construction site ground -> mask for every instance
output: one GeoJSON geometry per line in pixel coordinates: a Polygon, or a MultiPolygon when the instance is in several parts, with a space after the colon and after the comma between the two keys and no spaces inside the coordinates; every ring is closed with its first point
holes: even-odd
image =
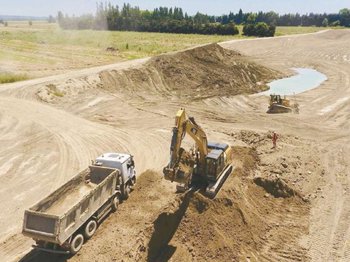
{"type": "Polygon", "coordinates": [[[348,47],[350,30],[330,30],[312,34],[263,39],[239,40],[206,46],[152,58],[132,61],[0,86],[0,198],[1,220],[0,258],[5,261],[252,261],[348,261],[350,257],[350,187],[349,171],[350,155],[350,51],[348,47]],[[138,184],[128,200],[121,204],[119,211],[107,217],[94,235],[75,256],[55,256],[31,250],[32,240],[21,235],[23,212],[87,166],[97,156],[107,151],[128,152],[134,155],[138,176],[138,184]],[[161,170],[168,163],[171,134],[175,113],[182,106],[206,131],[210,141],[227,142],[233,146],[235,170],[214,200],[207,199],[199,192],[192,191],[185,194],[175,194],[175,185],[163,179],[161,170]],[[268,97],[253,94],[266,89],[266,82],[292,74],[291,67],[315,68],[329,78],[318,88],[296,95],[300,108],[300,114],[267,115],[268,97]],[[274,129],[279,135],[276,149],[272,149],[271,133],[274,129]]]}

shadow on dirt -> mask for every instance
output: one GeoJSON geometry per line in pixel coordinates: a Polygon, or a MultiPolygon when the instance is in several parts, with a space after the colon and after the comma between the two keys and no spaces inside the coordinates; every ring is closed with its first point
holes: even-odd
{"type": "Polygon", "coordinates": [[[193,191],[188,191],[185,195],[181,197],[181,202],[178,207],[174,212],[162,212],[154,222],[154,230],[148,245],[148,252],[147,261],[168,261],[176,251],[176,247],[169,245],[169,243],[173,237],[177,230],[186,212],[189,205],[191,199],[194,193],[193,191]]]}
{"type": "Polygon", "coordinates": [[[54,262],[65,262],[72,256],[68,255],[60,255],[48,253],[40,251],[34,249],[32,250],[19,260],[19,262],[49,262],[47,261],[54,262]]]}

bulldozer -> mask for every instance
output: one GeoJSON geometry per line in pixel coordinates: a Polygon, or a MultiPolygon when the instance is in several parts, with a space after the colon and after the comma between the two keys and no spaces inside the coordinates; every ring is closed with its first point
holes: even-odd
{"type": "Polygon", "coordinates": [[[184,192],[192,188],[200,188],[205,189],[204,194],[210,198],[214,198],[222,186],[228,176],[233,172],[234,168],[232,164],[232,148],[226,143],[208,142],[206,134],[202,128],[198,125],[193,117],[188,117],[184,109],[180,109],[177,113],[175,119],[175,125],[172,131],[172,138],[170,148],[170,160],[167,166],[163,170],[165,180],[177,183],[177,192],[184,192]],[[181,147],[182,141],[187,133],[195,142],[195,146],[188,151],[181,147]]]}
{"type": "Polygon", "coordinates": [[[295,113],[299,113],[299,107],[297,103],[291,104],[289,99],[285,98],[287,97],[285,95],[283,99],[281,96],[282,95],[271,94],[270,97],[269,105],[267,113],[289,113],[293,112],[295,113]]]}

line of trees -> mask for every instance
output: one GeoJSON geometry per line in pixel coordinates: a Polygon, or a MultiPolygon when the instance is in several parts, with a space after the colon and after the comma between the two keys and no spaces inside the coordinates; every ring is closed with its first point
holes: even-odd
{"type": "Polygon", "coordinates": [[[58,13],[57,20],[62,29],[86,29],[105,30],[132,31],[179,33],[190,34],[188,33],[206,34],[234,35],[239,33],[238,29],[236,25],[241,24],[245,25],[244,34],[248,35],[267,36],[274,36],[276,26],[345,26],[350,27],[350,9],[345,8],[336,14],[314,14],[312,13],[303,15],[297,14],[286,14],[280,15],[274,12],[244,13],[241,8],[237,14],[231,12],[227,15],[217,16],[210,16],[199,12],[191,17],[180,8],[159,7],[152,11],[146,10],[140,10],[138,6],[133,7],[129,4],[124,4],[121,8],[117,5],[98,3],[95,16],[91,14],[83,15],[78,17],[65,15],[61,12],[58,13]]]}
{"type": "Polygon", "coordinates": [[[268,12],[248,13],[243,13],[241,8],[237,14],[231,12],[227,15],[217,17],[213,17],[214,21],[224,23],[233,22],[236,24],[247,24],[253,15],[254,15],[256,23],[263,22],[269,25],[282,26],[315,26],[319,27],[324,26],[341,26],[350,27],[350,9],[344,8],[337,13],[329,14],[325,13],[323,14],[319,14],[311,13],[302,15],[297,13],[295,14],[286,14],[280,15],[272,11],[268,12]]]}
{"type": "Polygon", "coordinates": [[[57,20],[60,26],[64,29],[88,29],[103,30],[132,31],[153,32],[176,33],[181,33],[188,34],[192,33],[199,34],[209,34],[234,35],[240,33],[237,27],[232,21],[224,24],[216,21],[210,17],[206,15],[198,13],[194,16],[190,16],[180,8],[171,8],[163,7],[157,8],[152,11],[144,10],[140,10],[139,7],[133,7],[129,4],[124,4],[122,8],[108,4],[101,3],[97,5],[97,10],[95,16],[90,14],[77,17],[64,16],[62,12],[58,12],[57,20]]]}

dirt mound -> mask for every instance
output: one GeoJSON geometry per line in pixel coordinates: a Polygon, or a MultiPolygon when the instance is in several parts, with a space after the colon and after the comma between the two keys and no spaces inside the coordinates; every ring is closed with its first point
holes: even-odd
{"type": "Polygon", "coordinates": [[[234,165],[236,169],[240,169],[243,174],[247,176],[249,175],[256,169],[260,162],[260,160],[255,149],[249,147],[239,146],[234,146],[236,147],[232,147],[233,165],[234,165]],[[244,159],[244,161],[241,160],[244,159]]]}
{"type": "Polygon", "coordinates": [[[227,50],[216,44],[211,44],[204,46],[172,54],[166,54],[153,58],[140,68],[121,71],[105,71],[100,74],[100,78],[104,89],[111,90],[127,90],[135,95],[144,97],[152,93],[156,93],[162,96],[175,96],[183,98],[200,99],[216,96],[225,96],[241,94],[249,94],[259,92],[267,89],[265,83],[277,77],[281,74],[251,61],[237,52],[231,50],[227,50]]]}
{"type": "Polygon", "coordinates": [[[298,238],[307,230],[308,224],[307,216],[309,212],[309,205],[293,194],[288,198],[267,198],[265,190],[253,182],[253,175],[259,167],[260,160],[255,149],[247,147],[233,147],[236,168],[234,174],[230,176],[217,196],[214,200],[210,200],[198,192],[189,192],[183,195],[178,195],[173,203],[162,210],[151,226],[143,233],[143,251],[133,255],[141,260],[154,261],[241,261],[249,259],[255,261],[263,259],[279,261],[287,256],[292,260],[306,260],[306,251],[298,244],[298,238]]]}
{"type": "Polygon", "coordinates": [[[254,177],[254,182],[259,186],[263,187],[267,192],[275,197],[281,197],[285,198],[295,196],[300,196],[300,194],[281,179],[279,178],[270,179],[261,177],[256,177],[255,179],[254,177]]]}

